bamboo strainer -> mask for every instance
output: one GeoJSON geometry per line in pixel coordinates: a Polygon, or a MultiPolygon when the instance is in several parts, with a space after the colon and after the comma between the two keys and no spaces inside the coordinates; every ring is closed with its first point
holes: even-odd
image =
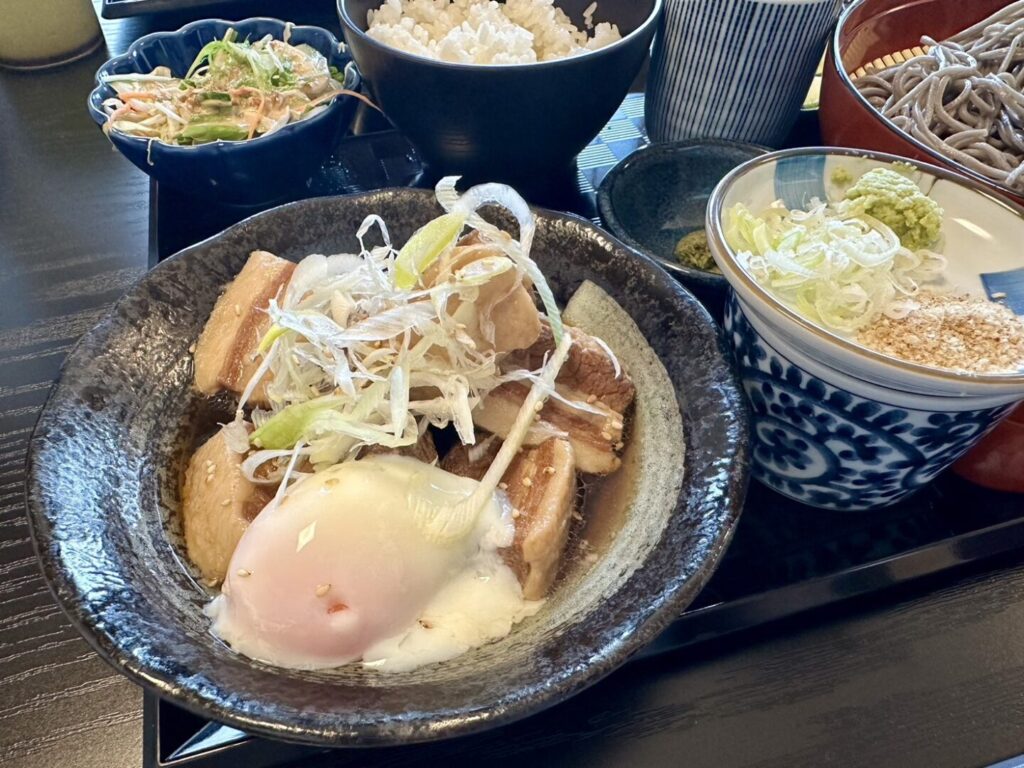
{"type": "Polygon", "coordinates": [[[903,63],[912,58],[925,55],[931,50],[931,46],[916,46],[914,47],[901,50],[875,59],[862,66],[850,73],[851,79],[856,79],[864,76],[870,73],[885,69],[903,63]]]}

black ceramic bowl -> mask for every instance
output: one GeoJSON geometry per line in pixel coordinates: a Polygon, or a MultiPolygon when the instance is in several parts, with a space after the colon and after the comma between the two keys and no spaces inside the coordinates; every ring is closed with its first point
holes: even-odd
{"type": "Polygon", "coordinates": [[[633,152],[606,174],[599,188],[596,200],[602,220],[609,230],[631,247],[649,256],[675,275],[707,305],[716,307],[723,302],[728,284],[722,275],[681,264],[674,254],[675,245],[685,234],[704,227],[707,200],[718,182],[734,168],[754,157],[769,152],[767,148],[751,144],[718,140],[705,139],[648,145],[633,152]]]}
{"type": "MultiPolygon", "coordinates": [[[[620,105],[646,56],[661,13],[662,0],[600,0],[594,21],[617,23],[624,39],[602,49],[566,59],[522,65],[490,66],[446,63],[409,54],[376,41],[366,34],[368,10],[378,8],[383,0],[338,0],[338,10],[345,39],[361,74],[380,107],[409,139],[435,174],[461,174],[478,181],[502,181],[533,188],[541,178],[569,170],[575,157],[598,133],[620,105]]],[[[558,0],[558,4],[579,27],[590,0],[558,0]]]]}
{"type": "Polygon", "coordinates": [[[539,711],[602,678],[667,626],[695,596],[716,566],[737,521],[747,481],[747,415],[739,387],[709,315],[667,274],[580,218],[540,212],[534,254],[563,302],[587,278],[601,285],[633,317],[655,353],[651,368],[667,381],[661,397],[640,391],[631,446],[645,444],[643,482],[660,473],[665,492],[629,512],[618,536],[594,565],[578,564],[541,610],[503,640],[448,662],[408,673],[384,675],[355,666],[315,673],[277,669],[239,657],[210,634],[202,608],[211,596],[190,571],[179,544],[179,474],[203,422],[210,425],[212,404],[193,395],[190,351],[223,285],[238,272],[251,249],[263,248],[290,258],[358,249],[353,233],[368,213],[381,213],[397,243],[439,212],[430,191],[403,189],[346,197],[305,200],[260,214],[167,260],[148,273],[74,349],[39,421],[30,449],[28,499],[32,531],[45,573],[60,604],[99,653],[120,671],[174,703],[244,730],[284,739],[335,745],[392,744],[436,739],[480,730],[539,711]],[[676,423],[673,440],[651,441],[650,435],[676,423]],[[656,457],[685,449],[682,464],[656,457]]]}

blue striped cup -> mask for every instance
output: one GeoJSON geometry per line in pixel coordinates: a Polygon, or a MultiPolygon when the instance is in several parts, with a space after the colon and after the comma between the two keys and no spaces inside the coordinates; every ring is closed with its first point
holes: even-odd
{"type": "Polygon", "coordinates": [[[775,146],[782,144],[793,126],[843,0],[666,0],[662,25],[654,44],[645,111],[647,132],[652,141],[675,141],[696,138],[717,138],[775,146]]]}

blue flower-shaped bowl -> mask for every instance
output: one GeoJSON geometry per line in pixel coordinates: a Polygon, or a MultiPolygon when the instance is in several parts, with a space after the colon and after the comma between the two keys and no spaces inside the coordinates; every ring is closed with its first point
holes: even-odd
{"type": "MultiPolygon", "coordinates": [[[[341,94],[317,115],[288,125],[271,135],[246,141],[221,141],[195,146],[177,146],[111,131],[108,136],[116,148],[140,169],[160,182],[190,194],[236,205],[261,205],[288,198],[297,187],[309,180],[330,155],[354,113],[355,99],[341,94]]],[[[272,18],[253,18],[241,21],[207,20],[195,21],[174,32],[158,32],[141,37],[122,55],[111,59],[100,68],[88,100],[89,113],[101,128],[108,118],[101,104],[116,93],[102,81],[106,74],[148,73],[158,66],[168,66],[175,76],[183,76],[204,45],[223,36],[230,29],[236,30],[240,39],[256,40],[268,35],[297,44],[306,43],[324,55],[331,65],[345,72],[345,88],[354,89],[358,86],[358,76],[342,46],[328,30],[309,26],[296,26],[272,18]]]]}
{"type": "Polygon", "coordinates": [[[893,505],[933,479],[990,430],[1024,395],[1024,369],[1004,373],[973,374],[910,363],[861,346],[855,340],[819,327],[777,300],[738,264],[724,237],[723,215],[737,202],[757,211],[779,198],[790,208],[805,207],[814,198],[825,200],[841,196],[836,170],[844,170],[854,179],[870,169],[898,161],[911,164],[918,186],[944,209],[942,251],[948,260],[947,278],[954,290],[1001,301],[1020,315],[1024,315],[1024,209],[995,196],[975,182],[940,168],[880,153],[830,148],[811,148],[771,153],[747,162],[725,177],[710,197],[706,224],[710,248],[731,289],[724,323],[754,415],[754,477],[793,499],[823,508],[860,510],[893,505]]]}

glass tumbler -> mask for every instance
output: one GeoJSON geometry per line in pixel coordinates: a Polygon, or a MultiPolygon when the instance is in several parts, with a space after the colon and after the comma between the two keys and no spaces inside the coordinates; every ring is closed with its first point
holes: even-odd
{"type": "Polygon", "coordinates": [[[777,147],[785,140],[795,121],[840,8],[841,0],[665,0],[665,14],[653,49],[645,109],[646,129],[652,142],[706,138],[724,139],[777,147]]]}
{"type": "Polygon", "coordinates": [[[76,60],[94,52],[104,41],[92,0],[4,0],[0,5],[0,67],[28,70],[54,66],[76,60]]]}

